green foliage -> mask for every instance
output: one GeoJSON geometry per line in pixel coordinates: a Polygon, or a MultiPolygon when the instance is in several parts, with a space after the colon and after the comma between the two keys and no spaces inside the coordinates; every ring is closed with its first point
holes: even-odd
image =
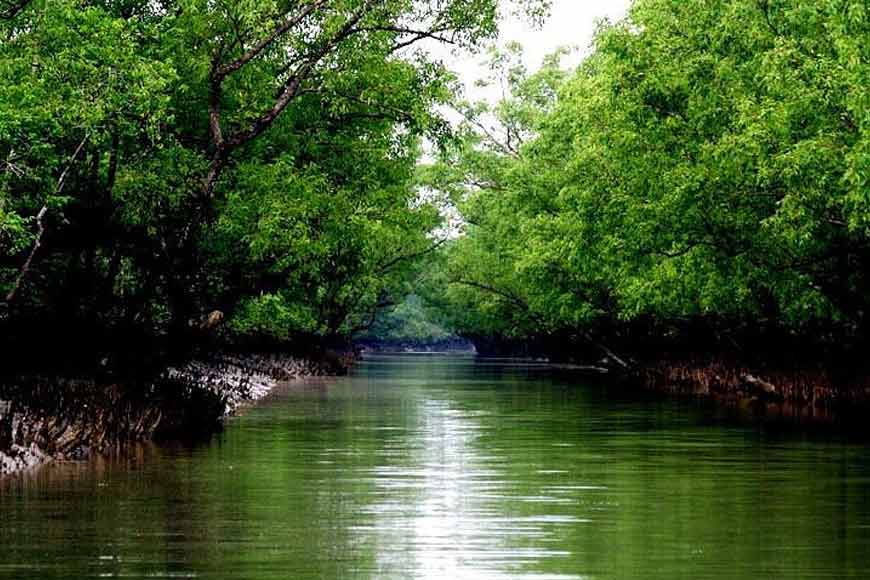
{"type": "Polygon", "coordinates": [[[849,0],[797,2],[637,0],[626,21],[600,29],[593,54],[568,78],[552,63],[534,76],[512,67],[503,72],[511,94],[489,114],[478,107],[463,145],[426,172],[430,185],[451,192],[467,222],[466,235],[451,248],[443,286],[453,310],[463,312],[457,326],[467,333],[522,335],[538,329],[554,332],[647,319],[756,321],[799,329],[811,324],[835,324],[848,334],[865,327],[870,299],[870,232],[867,228],[870,118],[870,18],[864,2],[849,0]]]}

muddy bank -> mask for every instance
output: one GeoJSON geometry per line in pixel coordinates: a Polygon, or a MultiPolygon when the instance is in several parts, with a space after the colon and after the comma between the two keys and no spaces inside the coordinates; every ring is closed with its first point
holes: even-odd
{"type": "Polygon", "coordinates": [[[316,358],[299,358],[281,354],[226,354],[188,362],[182,366],[170,368],[151,380],[127,380],[109,384],[97,380],[40,376],[22,376],[4,380],[0,385],[0,476],[31,468],[55,459],[82,459],[93,453],[121,452],[128,444],[149,440],[194,438],[208,435],[219,429],[222,420],[243,406],[264,397],[279,383],[307,376],[323,376],[343,374],[352,363],[352,356],[331,354],[316,358]]]}
{"type": "Polygon", "coordinates": [[[867,346],[860,342],[838,343],[825,333],[814,336],[792,334],[748,327],[724,340],[714,329],[702,327],[676,329],[668,336],[642,328],[635,332],[613,333],[606,339],[598,340],[591,335],[563,335],[548,337],[533,337],[519,341],[473,338],[478,354],[487,356],[544,358],[554,370],[604,376],[612,384],[628,391],[645,391],[699,399],[757,418],[795,420],[801,423],[838,423],[860,428],[870,412],[870,360],[866,359],[867,346]]]}
{"type": "Polygon", "coordinates": [[[764,418],[789,419],[811,422],[851,422],[866,415],[866,411],[870,410],[870,374],[863,370],[851,369],[795,366],[790,368],[756,365],[725,359],[663,359],[644,364],[627,379],[631,386],[679,396],[691,396],[708,400],[764,418]]]}
{"type": "Polygon", "coordinates": [[[232,415],[242,406],[256,401],[265,396],[279,383],[306,377],[344,375],[356,359],[353,353],[330,353],[316,358],[293,357],[280,354],[227,354],[205,360],[194,360],[181,367],[167,369],[165,380],[182,386],[184,390],[199,390],[209,393],[220,400],[224,408],[221,417],[232,415]]]}

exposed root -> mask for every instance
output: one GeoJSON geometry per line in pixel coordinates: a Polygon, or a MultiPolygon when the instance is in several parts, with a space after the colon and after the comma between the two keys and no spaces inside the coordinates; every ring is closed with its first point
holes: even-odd
{"type": "Polygon", "coordinates": [[[840,381],[824,369],[757,369],[723,360],[662,360],[645,366],[636,376],[645,388],[676,394],[688,394],[708,397],[741,406],[750,406],[780,415],[800,417],[829,419],[841,411],[870,405],[870,376],[863,375],[840,381]]]}

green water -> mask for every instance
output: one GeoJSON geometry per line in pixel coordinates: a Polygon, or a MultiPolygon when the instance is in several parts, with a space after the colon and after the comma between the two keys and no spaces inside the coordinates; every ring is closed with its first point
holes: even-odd
{"type": "Polygon", "coordinates": [[[826,438],[776,434],[752,425],[722,424],[694,405],[672,401],[643,401],[573,377],[554,377],[542,368],[461,358],[425,357],[380,357],[367,360],[348,378],[302,382],[281,390],[228,425],[222,434],[199,446],[144,448],[124,462],[97,461],[51,466],[29,475],[0,481],[0,577],[30,579],[75,578],[209,578],[222,579],[349,578],[687,578],[870,578],[870,445],[826,438]]]}

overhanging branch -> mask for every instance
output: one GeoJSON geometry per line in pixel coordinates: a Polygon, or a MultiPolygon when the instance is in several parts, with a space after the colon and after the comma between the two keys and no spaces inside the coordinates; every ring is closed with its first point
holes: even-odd
{"type": "Polygon", "coordinates": [[[269,128],[287,107],[301,92],[302,84],[310,77],[316,66],[340,44],[352,34],[359,23],[381,0],[367,0],[351,15],[339,29],[307,55],[299,60],[300,64],[283,83],[272,106],[258,117],[246,128],[239,130],[235,134],[225,137],[221,125],[220,103],[222,98],[222,85],[227,76],[236,71],[255,58],[279,38],[301,22],[314,10],[325,5],[325,0],[319,0],[306,7],[304,11],[285,21],[241,57],[226,65],[218,65],[217,58],[213,65],[210,94],[210,129],[214,150],[211,165],[204,184],[204,199],[213,198],[215,184],[227,162],[231,152],[256,138],[269,128]]]}
{"type": "Polygon", "coordinates": [[[394,257],[378,267],[378,273],[383,274],[387,272],[396,265],[402,262],[418,258],[433,252],[441,247],[450,240],[448,238],[444,238],[424,249],[419,251],[394,257]]]}

